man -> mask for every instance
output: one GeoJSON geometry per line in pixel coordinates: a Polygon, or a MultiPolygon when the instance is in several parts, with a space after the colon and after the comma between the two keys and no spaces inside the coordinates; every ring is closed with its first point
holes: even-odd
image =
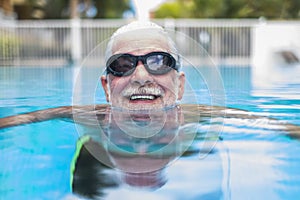
{"type": "Polygon", "coordinates": [[[101,77],[101,82],[105,92],[107,101],[114,107],[119,107],[131,110],[158,109],[173,106],[182,98],[184,91],[185,76],[183,72],[180,72],[180,58],[173,42],[166,32],[159,26],[151,22],[142,22],[136,21],[124,26],[115,32],[109,41],[106,53],[106,57],[107,61],[106,68],[107,75],[101,77]]]}
{"type": "Polygon", "coordinates": [[[101,77],[101,81],[107,100],[112,106],[111,115],[111,119],[106,120],[107,127],[102,125],[103,129],[103,134],[101,139],[97,140],[97,136],[89,142],[85,143],[85,149],[89,151],[81,151],[77,160],[75,167],[73,183],[73,191],[80,194],[85,193],[92,193],[90,188],[85,188],[83,183],[84,176],[79,174],[83,171],[91,171],[86,163],[82,162],[83,158],[88,157],[92,154],[94,157],[103,163],[115,167],[124,172],[123,177],[125,182],[131,186],[140,187],[159,187],[164,184],[161,170],[171,161],[182,154],[185,149],[181,146],[179,150],[179,143],[188,143],[194,139],[195,131],[191,135],[178,130],[182,121],[178,114],[176,105],[178,100],[182,98],[184,91],[185,75],[180,70],[180,58],[172,40],[165,31],[159,26],[151,22],[143,22],[135,21],[118,29],[111,38],[108,44],[106,52],[106,74],[101,77]],[[98,141],[100,145],[105,147],[107,153],[103,153],[92,141],[98,141]],[[104,154],[110,158],[104,160],[104,154]],[[84,187],[86,192],[81,191],[84,187]]]}
{"type": "MultiPolygon", "coordinates": [[[[106,109],[110,113],[100,120],[101,126],[88,134],[88,138],[83,140],[81,147],[77,149],[79,152],[73,163],[72,190],[75,194],[97,198],[105,188],[110,186],[114,188],[118,187],[118,183],[102,184],[104,172],[98,172],[103,168],[102,164],[118,169],[121,173],[121,178],[124,183],[133,187],[148,188],[158,188],[165,184],[164,169],[168,163],[182,155],[194,139],[196,133],[195,128],[189,133],[179,128],[183,121],[183,115],[176,103],[182,99],[184,93],[185,75],[180,71],[181,63],[175,44],[163,28],[151,22],[143,22],[135,21],[118,29],[109,40],[106,52],[106,74],[101,76],[101,81],[107,100],[112,106],[106,109]],[[102,177],[96,178],[99,173],[102,177]],[[89,185],[84,184],[89,181],[89,185]]],[[[86,121],[79,116],[76,121],[86,121]]],[[[106,177],[105,180],[115,180],[112,178],[106,177]]]]}
{"type": "MultiPolygon", "coordinates": [[[[106,96],[106,100],[115,108],[120,108],[128,110],[145,110],[162,109],[174,107],[178,101],[182,99],[184,91],[185,75],[180,69],[181,65],[178,53],[174,43],[163,28],[151,22],[145,22],[135,21],[118,29],[111,38],[108,44],[105,56],[106,60],[106,75],[101,76],[101,82],[106,96]]],[[[74,119],[74,115],[81,115],[82,110],[87,111],[93,110],[94,107],[85,106],[81,107],[75,106],[74,107],[64,106],[65,107],[53,108],[5,118],[0,120],[0,128],[35,122],[43,121],[55,118],[70,118],[74,119]]],[[[105,110],[107,105],[97,105],[95,110],[105,110]]]]}

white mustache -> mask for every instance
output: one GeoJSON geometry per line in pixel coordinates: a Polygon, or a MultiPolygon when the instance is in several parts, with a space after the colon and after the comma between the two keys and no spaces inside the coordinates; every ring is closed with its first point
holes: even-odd
{"type": "Polygon", "coordinates": [[[148,94],[158,96],[163,96],[164,94],[164,90],[163,92],[162,88],[155,86],[156,87],[150,86],[142,86],[138,87],[130,87],[123,90],[122,95],[126,97],[131,97],[129,96],[135,95],[148,94]]]}

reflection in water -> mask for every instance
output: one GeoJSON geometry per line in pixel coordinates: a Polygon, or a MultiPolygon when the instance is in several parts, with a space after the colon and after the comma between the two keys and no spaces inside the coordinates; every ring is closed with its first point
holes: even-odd
{"type": "MultiPolygon", "coordinates": [[[[290,137],[300,139],[300,127],[286,122],[256,115],[247,111],[222,107],[198,105],[183,105],[165,110],[152,112],[148,111],[138,112],[111,109],[108,105],[97,105],[95,106],[65,107],[47,109],[0,119],[0,128],[58,118],[63,118],[67,121],[75,122],[80,138],[77,143],[77,148],[71,167],[71,189],[74,194],[73,198],[82,197],[92,199],[132,199],[138,196],[150,199],[232,199],[243,199],[247,193],[253,199],[292,199],[297,192],[292,191],[299,182],[298,174],[299,158],[299,140],[290,140],[290,137]]],[[[35,124],[29,130],[34,136],[36,132],[48,131],[52,138],[52,124],[50,120],[50,126],[45,128],[45,124],[41,124],[42,128],[37,130],[35,124]]],[[[27,190],[33,185],[42,186],[29,172],[30,178],[21,186],[27,190]],[[32,184],[27,184],[28,180],[32,180],[32,184]]],[[[6,152],[2,155],[18,160],[16,163],[23,163],[27,158],[26,152],[17,157],[13,154],[6,152]]],[[[13,139],[22,142],[22,148],[26,137],[22,133],[13,139]]],[[[6,188],[15,188],[14,182],[5,181],[6,188]]],[[[25,178],[14,172],[14,180],[20,181],[20,177],[25,178]]],[[[40,165],[29,168],[31,171],[40,170],[40,165]]],[[[51,156],[65,159],[65,155],[56,154],[51,156]]],[[[45,177],[49,177],[48,168],[45,168],[45,177]]],[[[55,130],[61,128],[59,122],[55,130]]],[[[44,195],[42,191],[36,195],[44,195]]],[[[65,141],[65,136],[59,140],[65,141]]],[[[45,165],[45,159],[40,164],[45,165]]],[[[29,147],[35,146],[30,143],[29,147]]],[[[60,187],[62,182],[57,183],[60,187]]]]}
{"type": "MultiPolygon", "coordinates": [[[[84,117],[80,114],[75,117],[78,124],[83,124],[83,129],[78,128],[81,139],[78,143],[77,148],[77,152],[73,165],[74,169],[73,173],[72,188],[75,193],[81,196],[92,198],[103,196],[108,188],[115,188],[124,185],[131,188],[139,189],[156,190],[164,186],[169,178],[166,175],[171,163],[176,166],[176,160],[180,157],[189,157],[199,155],[200,150],[204,154],[210,153],[214,145],[219,138],[218,133],[218,129],[214,128],[214,134],[211,129],[208,137],[208,130],[201,129],[203,132],[198,132],[201,128],[199,122],[202,121],[203,126],[207,120],[207,125],[213,123],[204,117],[200,118],[200,113],[197,109],[191,110],[177,106],[163,110],[152,110],[139,112],[114,109],[107,107],[105,112],[101,112],[95,115],[97,120],[92,122],[90,117],[84,117]],[[209,144],[203,145],[205,140],[210,140],[209,144]],[[202,140],[202,150],[200,142],[202,140]],[[88,123],[85,119],[89,119],[88,123]]],[[[220,180],[219,177],[214,180],[220,180]]],[[[213,126],[217,126],[216,122],[213,126]]]]}

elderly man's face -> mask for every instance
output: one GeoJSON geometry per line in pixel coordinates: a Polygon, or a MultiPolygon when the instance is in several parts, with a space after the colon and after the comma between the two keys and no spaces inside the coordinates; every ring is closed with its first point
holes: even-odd
{"type": "MultiPolygon", "coordinates": [[[[106,97],[108,102],[111,102],[112,106],[133,110],[158,109],[174,105],[174,104],[183,97],[185,77],[183,72],[178,72],[173,69],[166,74],[158,75],[150,74],[146,69],[141,61],[138,61],[137,67],[131,75],[119,77],[110,74],[101,77],[102,85],[105,91],[106,97]]],[[[112,49],[112,54],[128,53],[134,55],[144,55],[151,52],[159,51],[172,53],[168,45],[167,40],[160,35],[145,35],[141,34],[133,35],[123,36],[115,42],[112,49]]]]}

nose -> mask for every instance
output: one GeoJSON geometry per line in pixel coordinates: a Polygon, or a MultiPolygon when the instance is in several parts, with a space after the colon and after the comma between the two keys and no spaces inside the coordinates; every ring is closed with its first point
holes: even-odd
{"type": "Polygon", "coordinates": [[[143,85],[148,84],[153,82],[153,78],[146,69],[144,65],[141,61],[138,61],[137,67],[136,68],[131,77],[131,83],[138,83],[139,85],[143,85]]]}

